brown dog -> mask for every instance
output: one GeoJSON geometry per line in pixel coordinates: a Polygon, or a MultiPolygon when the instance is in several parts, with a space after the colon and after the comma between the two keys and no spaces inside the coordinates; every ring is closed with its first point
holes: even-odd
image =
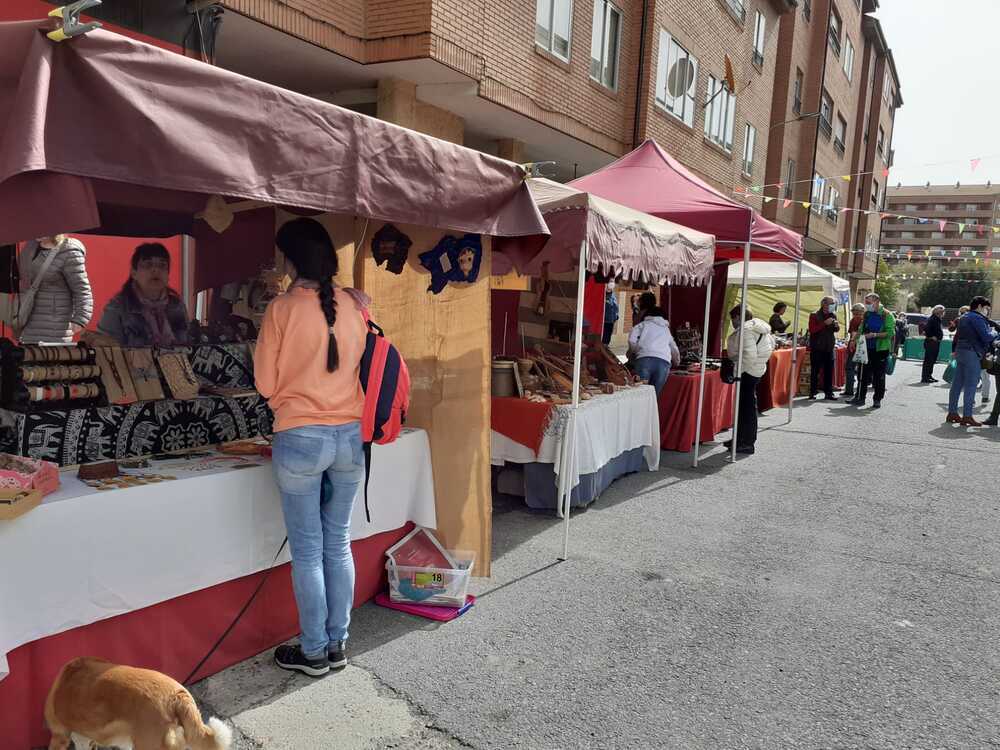
{"type": "Polygon", "coordinates": [[[89,750],[93,744],[135,750],[229,750],[232,731],[219,719],[211,718],[206,726],[190,693],[176,681],[159,672],[118,665],[96,658],[83,657],[72,660],[64,666],[50,690],[45,707],[45,719],[53,735],[48,750],[68,750],[72,738],[77,750],[89,750]]]}

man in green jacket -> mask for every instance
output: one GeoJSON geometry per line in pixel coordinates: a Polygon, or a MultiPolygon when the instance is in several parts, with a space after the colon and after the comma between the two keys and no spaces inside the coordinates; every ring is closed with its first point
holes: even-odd
{"type": "Polygon", "coordinates": [[[892,352],[895,333],[895,316],[881,304],[880,297],[873,292],[865,297],[866,312],[859,333],[860,338],[867,344],[868,364],[864,365],[857,397],[849,403],[858,406],[865,405],[869,385],[874,384],[874,398],[872,409],[880,408],[885,394],[885,382],[887,361],[892,352]]]}

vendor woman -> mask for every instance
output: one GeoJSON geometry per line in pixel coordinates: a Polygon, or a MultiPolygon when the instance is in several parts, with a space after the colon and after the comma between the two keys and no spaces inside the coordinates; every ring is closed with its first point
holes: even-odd
{"type": "Polygon", "coordinates": [[[773,313],[769,321],[769,324],[773,333],[778,334],[785,333],[789,327],[789,323],[785,322],[783,317],[787,310],[787,304],[780,301],[773,306],[773,313]]]}
{"type": "Polygon", "coordinates": [[[167,348],[186,344],[188,320],[186,308],[179,294],[169,287],[170,255],[161,243],[147,243],[138,246],[132,256],[130,277],[121,291],[106,306],[98,327],[99,332],[110,336],[126,347],[152,347],[167,348]]]}

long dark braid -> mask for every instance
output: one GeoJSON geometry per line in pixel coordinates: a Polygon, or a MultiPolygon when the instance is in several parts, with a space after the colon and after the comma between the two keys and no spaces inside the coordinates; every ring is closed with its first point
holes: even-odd
{"type": "Polygon", "coordinates": [[[292,263],[300,279],[317,282],[319,286],[319,301],[327,323],[329,337],[327,357],[327,372],[335,372],[339,366],[339,352],[334,330],[337,308],[332,279],[338,272],[338,261],[334,246],[325,228],[318,221],[308,218],[300,218],[284,224],[276,235],[276,245],[292,263]]]}

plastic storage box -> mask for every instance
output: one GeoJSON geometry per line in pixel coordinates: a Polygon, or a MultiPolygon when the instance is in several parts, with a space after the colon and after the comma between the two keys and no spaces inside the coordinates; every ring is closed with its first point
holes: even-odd
{"type": "Polygon", "coordinates": [[[461,607],[465,605],[471,573],[475,558],[474,552],[459,550],[448,550],[450,554],[456,562],[458,568],[440,568],[397,565],[390,559],[386,564],[389,584],[390,600],[397,602],[408,602],[434,606],[461,607]]]}

